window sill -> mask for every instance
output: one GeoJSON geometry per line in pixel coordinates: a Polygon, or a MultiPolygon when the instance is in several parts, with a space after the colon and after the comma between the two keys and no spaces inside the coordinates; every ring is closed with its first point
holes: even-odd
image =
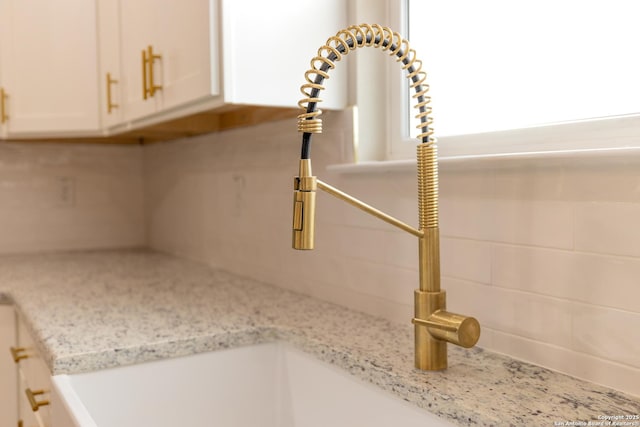
{"type": "MultiPolygon", "coordinates": [[[[482,169],[511,168],[570,165],[640,164],[640,147],[620,147],[616,148],[605,148],[532,152],[497,154],[489,154],[450,156],[439,157],[439,169],[442,171],[462,169],[482,169]]],[[[374,161],[352,164],[340,164],[327,166],[328,171],[343,174],[409,173],[416,173],[416,159],[406,160],[374,161]]]]}

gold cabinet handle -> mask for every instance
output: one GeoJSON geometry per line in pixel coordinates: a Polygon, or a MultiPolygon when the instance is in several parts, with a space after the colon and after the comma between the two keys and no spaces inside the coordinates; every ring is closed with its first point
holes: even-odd
{"type": "Polygon", "coordinates": [[[10,352],[15,363],[18,363],[20,360],[25,359],[29,357],[27,354],[23,354],[27,349],[23,347],[10,347],[10,352]]]}
{"type": "Polygon", "coordinates": [[[6,100],[8,96],[5,91],[4,88],[0,88],[0,123],[4,124],[9,118],[8,114],[6,112],[6,100]]]}
{"type": "Polygon", "coordinates": [[[107,100],[107,114],[111,114],[112,110],[116,108],[120,108],[118,104],[112,102],[112,92],[111,88],[113,84],[117,84],[118,80],[112,78],[110,72],[106,73],[106,78],[107,100]]]}
{"type": "Polygon", "coordinates": [[[155,92],[162,89],[162,85],[156,85],[154,79],[154,61],[162,59],[162,55],[154,54],[152,46],[148,45],[147,50],[142,50],[142,63],[143,85],[143,99],[147,99],[154,96],[155,92]]]}
{"type": "Polygon", "coordinates": [[[147,63],[146,52],[144,49],[142,52],[142,67],[143,89],[143,98],[145,101],[148,97],[148,92],[147,85],[148,87],[147,76],[147,63]]]}
{"type": "Polygon", "coordinates": [[[43,390],[37,390],[33,391],[29,388],[25,389],[25,393],[32,409],[35,413],[41,406],[45,406],[51,403],[47,400],[37,401],[35,397],[36,396],[42,395],[46,392],[43,390]]]}

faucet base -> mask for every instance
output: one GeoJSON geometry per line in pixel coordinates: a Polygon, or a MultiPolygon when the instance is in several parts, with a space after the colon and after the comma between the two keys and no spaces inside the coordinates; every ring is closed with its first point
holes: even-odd
{"type": "Polygon", "coordinates": [[[413,322],[415,330],[415,368],[423,370],[441,370],[446,369],[448,364],[447,355],[447,343],[434,337],[426,326],[419,322],[420,319],[429,319],[434,312],[446,309],[446,294],[444,291],[432,292],[423,291],[416,289],[414,293],[414,311],[415,317],[413,322]]]}
{"type": "Polygon", "coordinates": [[[474,317],[469,317],[446,311],[446,295],[444,291],[431,292],[418,290],[414,292],[415,300],[415,316],[413,320],[415,331],[415,367],[424,370],[439,370],[447,368],[447,342],[467,348],[474,346],[478,341],[480,334],[480,324],[474,317]]]}

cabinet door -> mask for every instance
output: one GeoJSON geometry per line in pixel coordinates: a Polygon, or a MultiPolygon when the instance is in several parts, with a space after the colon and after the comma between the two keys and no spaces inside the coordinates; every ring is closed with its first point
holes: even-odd
{"type": "Polygon", "coordinates": [[[211,45],[217,53],[217,31],[210,31],[210,22],[217,22],[217,6],[214,0],[139,0],[135,2],[121,1],[121,46],[124,99],[124,113],[126,119],[133,120],[218,93],[218,77],[217,70],[212,77],[211,54],[211,45]],[[160,58],[153,61],[153,84],[163,87],[153,96],[144,100],[142,53],[149,45],[160,58]]]}
{"type": "Polygon", "coordinates": [[[217,2],[212,0],[183,0],[179,1],[165,0],[156,6],[157,20],[152,42],[162,56],[160,63],[160,71],[162,86],[162,109],[172,108],[198,99],[218,94],[217,47],[217,2]]]}
{"type": "MultiPolygon", "coordinates": [[[[129,1],[125,0],[120,2],[121,57],[123,108],[123,113],[126,120],[134,120],[152,114],[158,107],[160,94],[147,99],[143,99],[143,76],[142,53],[149,45],[153,45],[153,36],[157,10],[164,1],[148,0],[129,1]]],[[[155,64],[154,70],[158,70],[158,64],[155,64]]]]}
{"type": "Polygon", "coordinates": [[[17,426],[17,420],[18,405],[17,400],[17,385],[16,366],[11,356],[9,349],[16,346],[16,337],[15,314],[12,306],[4,305],[0,305],[0,426],[17,426]]]}
{"type": "Polygon", "coordinates": [[[123,119],[122,108],[122,85],[120,55],[120,30],[119,21],[120,9],[119,2],[115,0],[98,0],[98,33],[100,70],[98,78],[100,90],[100,113],[102,126],[108,128],[121,123],[123,119]]]}
{"type": "Polygon", "coordinates": [[[4,54],[3,69],[4,85],[9,93],[8,106],[10,113],[8,128],[9,136],[45,134],[51,136],[52,132],[67,133],[97,131],[99,124],[97,107],[98,103],[96,31],[95,3],[83,0],[6,0],[7,12],[0,18],[6,34],[1,43],[4,54]]]}
{"type": "MultiPolygon", "coordinates": [[[[4,51],[1,41],[0,43],[0,118],[0,138],[4,138],[6,135],[6,122],[8,119],[8,112],[5,107],[6,105],[6,100],[9,94],[4,84],[2,75],[3,73],[3,59],[4,51]]],[[[6,15],[8,9],[6,0],[0,0],[0,40],[7,39],[7,32],[2,17],[6,15]]]]}
{"type": "MultiPolygon", "coordinates": [[[[9,119],[8,114],[7,106],[9,94],[8,93],[3,85],[2,72],[2,68],[1,57],[2,53],[0,50],[0,138],[6,138],[6,125],[9,119]]],[[[0,17],[2,13],[0,9],[0,17]]],[[[2,37],[0,34],[0,38],[2,37]]]]}
{"type": "Polygon", "coordinates": [[[18,381],[18,387],[19,419],[22,423],[22,427],[41,427],[41,420],[38,419],[35,413],[31,410],[30,404],[24,391],[29,387],[28,385],[21,375],[18,381]]]}
{"type": "Polygon", "coordinates": [[[25,390],[37,391],[40,390],[45,393],[36,397],[36,401],[50,401],[51,381],[51,374],[40,354],[37,349],[35,342],[22,320],[18,320],[17,325],[17,340],[18,346],[24,349],[23,354],[27,357],[19,362],[19,379],[21,383],[18,394],[21,400],[19,406],[21,419],[36,419],[39,426],[51,426],[50,404],[41,407],[35,412],[28,403],[25,390]]]}

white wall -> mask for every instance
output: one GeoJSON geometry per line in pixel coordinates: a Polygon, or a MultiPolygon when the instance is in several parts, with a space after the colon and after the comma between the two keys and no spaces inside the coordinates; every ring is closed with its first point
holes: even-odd
{"type": "MultiPolygon", "coordinates": [[[[448,309],[477,317],[484,328],[479,345],[640,396],[640,161],[607,161],[603,163],[566,161],[543,165],[495,165],[491,168],[440,166],[443,289],[448,292],[448,309]]],[[[299,138],[292,120],[148,146],[144,150],[148,232],[150,247],[198,260],[242,274],[408,325],[413,313],[413,290],[417,285],[417,243],[415,239],[323,193],[318,195],[316,250],[310,253],[291,250],[292,180],[297,171],[299,138]]],[[[311,152],[317,176],[412,224],[417,223],[415,174],[411,172],[361,175],[337,175],[324,171],[324,165],[350,160],[350,125],[341,114],[326,114],[323,135],[316,138],[311,152]]]]}
{"type": "Polygon", "coordinates": [[[0,254],[64,250],[143,246],[146,238],[144,225],[142,179],[142,148],[137,146],[120,146],[63,144],[9,143],[1,142],[0,147],[0,254]]]}

